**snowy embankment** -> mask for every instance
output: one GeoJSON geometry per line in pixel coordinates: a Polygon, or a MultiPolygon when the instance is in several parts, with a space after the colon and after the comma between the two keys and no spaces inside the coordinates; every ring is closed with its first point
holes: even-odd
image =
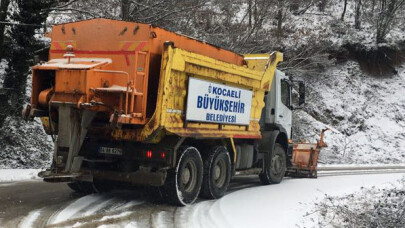
{"type": "Polygon", "coordinates": [[[17,169],[48,168],[51,162],[52,158],[53,144],[50,136],[46,135],[39,119],[27,122],[22,120],[21,118],[13,117],[7,117],[3,126],[0,130],[0,169],[10,169],[8,168],[17,169]]]}
{"type": "Polygon", "coordinates": [[[3,86],[5,71],[7,63],[6,60],[0,60],[0,88],[4,87],[3,86]]]}
{"type": "Polygon", "coordinates": [[[305,78],[308,90],[307,96],[308,100],[305,109],[296,111],[294,117],[294,133],[296,139],[311,141],[315,141],[321,129],[327,127],[332,129],[325,134],[325,140],[329,147],[321,151],[320,158],[322,163],[335,164],[351,163],[355,164],[404,163],[405,159],[405,64],[397,68],[398,73],[390,77],[372,77],[362,72],[358,64],[354,62],[346,62],[346,63],[334,66],[324,73],[321,80],[315,76],[305,78]]]}
{"type": "Polygon", "coordinates": [[[40,169],[0,169],[0,182],[5,182],[24,181],[29,180],[38,179],[38,173],[42,170],[40,169]]]}
{"type": "MultiPolygon", "coordinates": [[[[53,143],[50,136],[46,135],[39,119],[37,118],[33,121],[27,122],[16,116],[6,117],[3,127],[0,127],[0,169],[44,168],[48,167],[52,159],[53,143]]],[[[0,62],[0,88],[2,88],[5,74],[5,69],[8,63],[4,60],[0,62]]],[[[25,102],[28,104],[30,100],[31,86],[27,86],[27,97],[25,102]]],[[[27,85],[31,85],[31,76],[28,79],[27,85]]]]}
{"type": "Polygon", "coordinates": [[[370,188],[366,188],[356,193],[337,197],[327,196],[318,206],[317,214],[319,215],[320,221],[319,226],[322,227],[391,227],[405,227],[404,209],[405,207],[405,177],[403,179],[386,188],[382,188],[378,186],[370,188]]]}

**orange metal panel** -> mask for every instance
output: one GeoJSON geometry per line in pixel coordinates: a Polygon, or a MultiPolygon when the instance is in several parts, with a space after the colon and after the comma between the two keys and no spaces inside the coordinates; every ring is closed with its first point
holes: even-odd
{"type": "Polygon", "coordinates": [[[170,41],[174,43],[176,47],[189,51],[200,54],[226,62],[238,65],[243,65],[244,60],[243,56],[228,50],[223,49],[189,37],[165,30],[161,28],[152,26],[148,24],[120,21],[100,18],[71,23],[63,24],[54,26],[52,33],[52,41],[50,54],[50,58],[62,58],[68,44],[72,45],[75,51],[75,54],[81,57],[104,57],[108,56],[113,58],[113,68],[119,70],[124,70],[133,75],[134,71],[130,66],[133,65],[135,58],[135,51],[143,51],[150,50],[151,54],[156,54],[161,55],[163,51],[163,45],[166,41],[170,41]]]}
{"type": "Polygon", "coordinates": [[[237,65],[241,66],[244,62],[244,57],[240,55],[225,49],[217,47],[195,39],[190,37],[180,35],[166,30],[158,27],[153,27],[152,30],[156,35],[156,38],[152,40],[151,53],[162,53],[163,49],[163,43],[167,41],[173,42],[175,47],[189,51],[195,53],[207,56],[218,60],[237,65]]]}
{"type": "Polygon", "coordinates": [[[60,71],[56,71],[55,86],[55,92],[58,93],[58,92],[65,93],[73,93],[86,94],[86,71],[70,70],[58,70],[60,71]]]}

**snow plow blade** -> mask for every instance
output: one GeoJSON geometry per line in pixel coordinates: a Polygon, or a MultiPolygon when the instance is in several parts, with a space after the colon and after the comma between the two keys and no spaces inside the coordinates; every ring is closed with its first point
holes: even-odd
{"type": "Polygon", "coordinates": [[[305,142],[298,143],[294,143],[293,147],[292,166],[286,171],[286,176],[302,178],[317,178],[317,168],[318,160],[320,149],[327,146],[323,140],[325,131],[329,130],[329,128],[321,130],[320,140],[316,143],[303,143],[305,142]]]}

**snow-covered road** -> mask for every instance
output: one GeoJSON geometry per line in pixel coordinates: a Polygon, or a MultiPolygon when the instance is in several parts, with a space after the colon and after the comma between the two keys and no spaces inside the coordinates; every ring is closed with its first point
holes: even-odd
{"type": "Polygon", "coordinates": [[[389,174],[355,175],[345,176],[326,176],[315,179],[286,179],[280,185],[260,186],[257,176],[237,177],[232,181],[229,193],[221,199],[214,201],[200,201],[193,205],[179,208],[166,205],[154,205],[133,192],[115,192],[107,194],[95,194],[84,196],[74,194],[63,184],[49,184],[37,180],[25,182],[5,183],[0,183],[0,227],[133,227],[290,227],[317,227],[317,213],[305,215],[314,211],[314,203],[323,199],[325,194],[333,196],[351,193],[358,191],[363,187],[370,187],[374,186],[383,187],[391,184],[404,177],[403,173],[389,174]]]}

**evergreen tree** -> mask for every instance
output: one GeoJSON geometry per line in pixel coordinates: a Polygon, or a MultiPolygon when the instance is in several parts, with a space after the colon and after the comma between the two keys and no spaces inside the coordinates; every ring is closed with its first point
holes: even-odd
{"type": "MultiPolygon", "coordinates": [[[[0,22],[4,22],[6,20],[7,16],[7,10],[10,3],[10,0],[1,0],[0,3],[0,22]]],[[[0,59],[3,58],[4,54],[4,45],[3,47],[4,38],[5,24],[0,24],[0,59]]]]}
{"type": "Polygon", "coordinates": [[[10,16],[19,25],[12,25],[10,32],[10,40],[9,51],[7,54],[8,66],[3,86],[8,94],[7,99],[9,100],[1,102],[5,105],[2,109],[3,115],[0,115],[0,124],[2,124],[6,116],[11,115],[20,115],[25,99],[26,83],[33,57],[33,53],[38,46],[38,42],[34,36],[36,31],[47,18],[50,8],[55,4],[56,0],[32,0],[28,1],[24,0],[16,0],[17,10],[10,16]]]}

